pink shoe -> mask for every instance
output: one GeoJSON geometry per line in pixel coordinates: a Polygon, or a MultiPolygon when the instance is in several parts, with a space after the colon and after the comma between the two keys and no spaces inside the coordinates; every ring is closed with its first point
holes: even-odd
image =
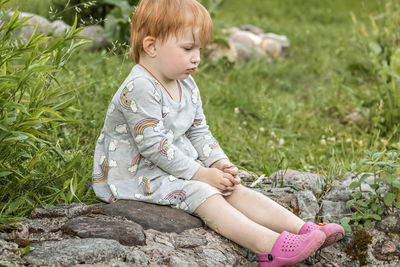
{"type": "Polygon", "coordinates": [[[296,235],[285,231],[280,234],[273,247],[270,253],[264,253],[256,254],[260,264],[259,267],[276,267],[290,265],[295,264],[304,260],[319,248],[324,242],[326,237],[324,233],[320,231],[316,230],[304,235],[296,235]]]}
{"type": "Polygon", "coordinates": [[[329,246],[333,244],[343,238],[345,233],[343,227],[339,225],[334,223],[330,223],[328,224],[324,223],[316,224],[312,222],[306,222],[302,227],[299,232],[299,235],[306,234],[311,232],[315,230],[319,230],[325,233],[326,237],[326,239],[324,243],[321,247],[322,248],[329,246]]]}

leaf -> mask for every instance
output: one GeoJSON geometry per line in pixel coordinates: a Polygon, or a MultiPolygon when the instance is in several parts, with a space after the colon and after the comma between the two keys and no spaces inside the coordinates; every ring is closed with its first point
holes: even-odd
{"type": "Polygon", "coordinates": [[[371,51],[375,53],[376,54],[380,54],[382,52],[382,48],[381,47],[378,43],[374,42],[370,42],[368,45],[371,51]]]}
{"type": "Polygon", "coordinates": [[[385,193],[384,200],[385,205],[390,206],[392,205],[394,200],[395,200],[395,195],[392,193],[387,193],[386,195],[385,193]]]}
{"type": "Polygon", "coordinates": [[[0,177],[4,177],[9,175],[13,173],[14,172],[8,171],[0,171],[0,177]]]}
{"type": "Polygon", "coordinates": [[[352,182],[349,186],[349,189],[353,190],[359,187],[360,187],[361,183],[357,181],[352,182]]]}

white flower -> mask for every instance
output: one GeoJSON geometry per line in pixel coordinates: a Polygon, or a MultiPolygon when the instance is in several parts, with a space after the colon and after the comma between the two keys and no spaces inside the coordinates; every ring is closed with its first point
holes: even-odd
{"type": "Polygon", "coordinates": [[[212,150],[209,145],[205,144],[203,147],[203,153],[206,157],[210,157],[209,156],[212,150]]]}
{"type": "Polygon", "coordinates": [[[262,127],[259,128],[260,132],[265,132],[265,129],[262,127]]]}
{"type": "Polygon", "coordinates": [[[144,138],[143,135],[138,135],[135,137],[135,141],[138,143],[140,143],[143,139],[144,138]]]}
{"type": "Polygon", "coordinates": [[[348,138],[344,141],[346,141],[346,143],[348,143],[352,142],[352,138],[348,138]]]}
{"type": "Polygon", "coordinates": [[[321,145],[326,145],[326,140],[325,139],[321,139],[320,142],[321,145]]]}
{"type": "Polygon", "coordinates": [[[247,125],[247,121],[243,121],[242,123],[243,125],[247,125]]]}
{"type": "Polygon", "coordinates": [[[280,138],[279,141],[279,146],[282,146],[285,142],[284,138],[280,138]]]}
{"type": "Polygon", "coordinates": [[[330,137],[326,139],[331,142],[335,142],[336,140],[336,138],[334,137],[330,137]]]}
{"type": "Polygon", "coordinates": [[[270,131],[272,132],[270,133],[272,137],[276,138],[277,137],[274,131],[270,131]]]}
{"type": "Polygon", "coordinates": [[[117,195],[117,189],[115,185],[114,184],[110,184],[109,186],[111,191],[115,198],[117,195]]]}
{"type": "Polygon", "coordinates": [[[111,141],[109,145],[109,151],[115,151],[116,148],[118,143],[118,140],[113,140],[115,141],[111,141]]]}
{"type": "Polygon", "coordinates": [[[131,102],[130,108],[131,106],[131,109],[133,112],[137,112],[137,106],[135,101],[133,99],[131,102]]]}
{"type": "Polygon", "coordinates": [[[117,125],[115,129],[115,131],[121,134],[127,133],[127,124],[120,124],[122,125],[117,125]]]}
{"type": "Polygon", "coordinates": [[[234,108],[234,113],[237,114],[241,113],[240,112],[239,108],[237,107],[234,108]]]}

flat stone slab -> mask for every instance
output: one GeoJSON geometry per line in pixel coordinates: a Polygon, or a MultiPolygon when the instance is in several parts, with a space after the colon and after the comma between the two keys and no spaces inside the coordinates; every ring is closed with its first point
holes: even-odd
{"type": "Polygon", "coordinates": [[[145,235],[142,226],[132,221],[126,221],[128,220],[121,221],[113,220],[101,217],[91,217],[85,216],[83,217],[79,217],[68,220],[62,227],[62,231],[68,234],[74,235],[78,236],[82,238],[99,238],[112,239],[118,241],[120,244],[130,246],[141,245],[145,245],[145,235]]]}
{"type": "Polygon", "coordinates": [[[23,257],[30,265],[37,266],[70,266],[76,264],[91,264],[101,262],[107,262],[111,259],[123,258],[126,253],[126,249],[121,244],[114,240],[95,238],[89,238],[87,239],[69,239],[58,241],[47,241],[30,244],[35,249],[23,257]]]}
{"type": "Polygon", "coordinates": [[[113,203],[104,205],[101,208],[106,215],[113,216],[120,216],[140,224],[145,229],[153,229],[162,232],[173,232],[180,233],[188,229],[203,227],[202,221],[198,218],[183,211],[166,206],[159,205],[137,201],[123,200],[119,200],[113,203]]]}

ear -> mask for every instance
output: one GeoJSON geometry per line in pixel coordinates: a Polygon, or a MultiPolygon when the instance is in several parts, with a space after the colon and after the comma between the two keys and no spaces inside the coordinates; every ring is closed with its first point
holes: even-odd
{"type": "Polygon", "coordinates": [[[143,40],[143,49],[146,54],[151,57],[155,57],[156,55],[156,38],[151,36],[146,36],[143,40]]]}

